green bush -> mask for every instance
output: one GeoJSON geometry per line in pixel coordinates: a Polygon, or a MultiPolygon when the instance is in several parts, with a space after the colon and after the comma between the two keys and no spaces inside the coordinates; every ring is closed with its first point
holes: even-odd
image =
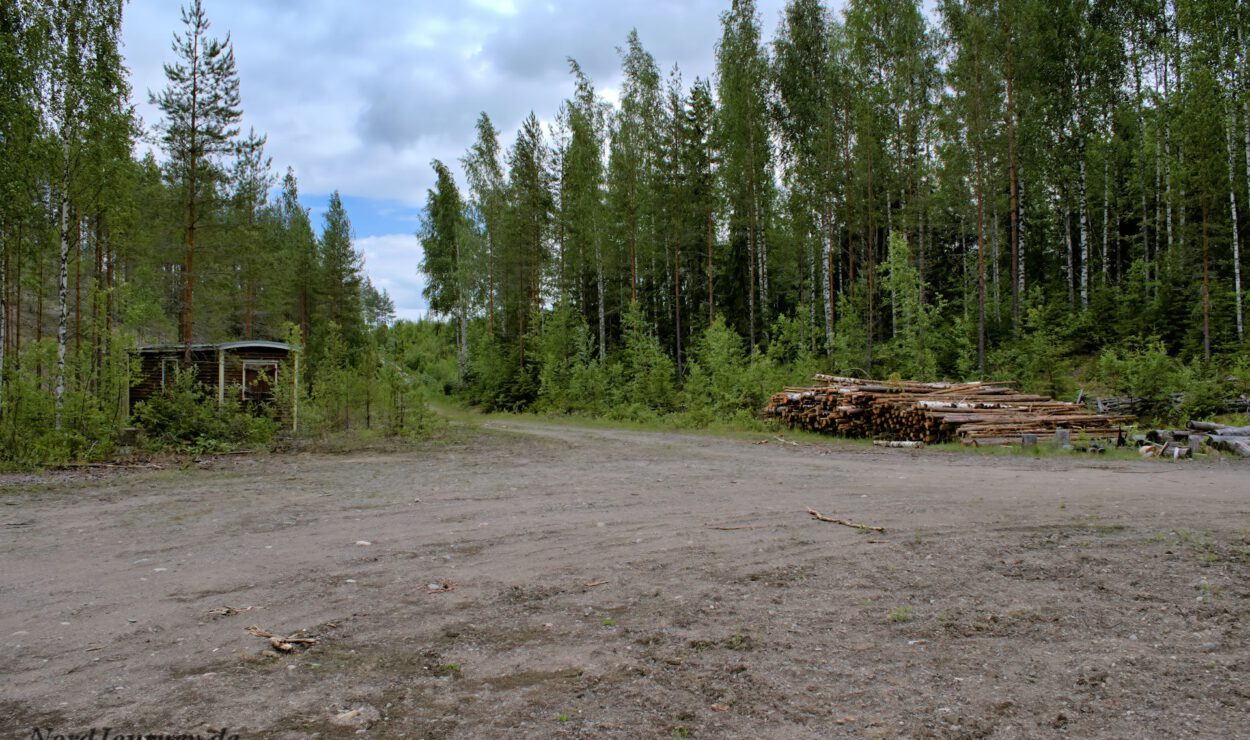
{"type": "Polygon", "coordinates": [[[621,357],[624,373],[624,383],[620,386],[619,405],[643,407],[657,413],[662,413],[673,407],[676,393],[676,380],[673,362],[652,332],[640,308],[635,303],[623,315],[623,347],[621,357]]]}
{"type": "Polygon", "coordinates": [[[1188,368],[1176,358],[1169,355],[1162,342],[1157,340],[1131,341],[1104,351],[1099,357],[1098,368],[1100,378],[1114,393],[1132,398],[1137,405],[1139,416],[1171,421],[1175,415],[1172,404],[1172,395],[1186,391],[1192,376],[1188,368]]]}
{"type": "Polygon", "coordinates": [[[197,379],[193,369],[187,368],[176,371],[172,383],[148,400],[137,403],[134,412],[134,419],[145,431],[150,442],[162,448],[177,448],[197,453],[220,452],[244,446],[265,445],[271,442],[277,430],[277,423],[270,415],[253,413],[236,400],[240,394],[227,392],[225,401],[220,403],[197,379]]]}
{"type": "Polygon", "coordinates": [[[113,452],[115,435],[123,420],[122,399],[129,384],[130,366],[125,344],[114,335],[102,362],[94,365],[93,350],[85,344],[80,351],[69,353],[66,359],[65,391],[62,401],[60,430],[56,428],[56,403],[53,391],[56,362],[56,344],[51,338],[30,345],[8,358],[0,408],[0,464],[27,469],[78,461],[106,460],[113,452]],[[30,371],[38,366],[44,369],[43,375],[30,371]]]}

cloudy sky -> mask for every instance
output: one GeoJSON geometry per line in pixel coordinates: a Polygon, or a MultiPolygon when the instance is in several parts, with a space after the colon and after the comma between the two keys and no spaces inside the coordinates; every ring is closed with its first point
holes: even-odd
{"type": "MultiPolygon", "coordinates": [[[[437,157],[452,166],[473,141],[473,125],[480,111],[486,111],[502,134],[502,146],[509,147],[522,120],[531,110],[548,122],[572,89],[566,58],[576,58],[604,95],[613,100],[619,81],[619,48],[633,27],[664,72],[679,64],[686,82],[711,75],[720,17],[730,0],[668,0],[608,2],[593,0],[358,0],[203,0],[215,36],[232,35],[241,83],[245,127],[269,134],[268,150],[279,173],[292,166],[318,230],[329,193],[340,190],[372,280],[393,295],[400,318],[417,318],[425,313],[419,274],[418,214],[432,180],[429,162],[437,157]]],[[[162,64],[174,60],[170,45],[174,32],[181,30],[179,1],[141,0],[127,4],[124,30],[125,52],[139,113],[148,127],[159,119],[159,112],[147,103],[149,93],[165,86],[162,64]]],[[[784,0],[758,0],[765,36],[770,39],[778,24],[784,0]]]]}

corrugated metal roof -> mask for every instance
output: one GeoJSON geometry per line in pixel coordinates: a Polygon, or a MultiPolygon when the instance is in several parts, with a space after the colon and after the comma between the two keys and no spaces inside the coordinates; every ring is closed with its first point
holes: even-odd
{"type": "Polygon", "coordinates": [[[288,344],[281,342],[266,340],[242,340],[215,344],[211,343],[173,344],[157,344],[140,346],[137,351],[143,353],[184,352],[189,348],[192,351],[235,350],[252,348],[259,349],[272,349],[290,352],[293,348],[288,344]]]}

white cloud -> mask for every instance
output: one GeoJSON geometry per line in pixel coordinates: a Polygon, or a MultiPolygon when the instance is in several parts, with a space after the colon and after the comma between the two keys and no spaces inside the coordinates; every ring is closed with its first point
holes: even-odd
{"type": "Polygon", "coordinates": [[[389,234],[357,238],[354,242],[355,247],[364,255],[366,271],[376,288],[385,289],[395,303],[397,318],[415,320],[426,317],[429,307],[421,294],[425,283],[418,269],[422,256],[421,245],[413,234],[389,234]]]}
{"type": "MultiPolygon", "coordinates": [[[[326,194],[336,189],[355,197],[388,199],[419,207],[433,179],[428,162],[436,157],[453,166],[474,139],[473,123],[481,111],[488,112],[508,147],[522,119],[531,111],[549,120],[572,89],[565,58],[576,57],[601,90],[620,87],[617,50],[633,27],[664,73],[679,63],[687,82],[712,73],[720,17],[730,0],[604,3],[597,0],[498,0],[341,3],[337,0],[258,2],[254,0],[210,0],[205,5],[216,36],[231,32],[241,79],[245,124],[270,135],[268,149],[278,170],[295,167],[303,193],[326,194]]],[[[165,87],[162,63],[175,61],[169,41],[181,28],[178,3],[170,1],[127,4],[124,30],[125,49],[138,109],[149,125],[160,119],[147,94],[165,87]]],[[[759,0],[765,39],[775,30],[784,0],[759,0]]]]}

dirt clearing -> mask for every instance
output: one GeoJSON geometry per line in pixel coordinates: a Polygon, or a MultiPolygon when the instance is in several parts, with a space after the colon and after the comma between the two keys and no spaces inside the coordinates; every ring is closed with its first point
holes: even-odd
{"type": "Polygon", "coordinates": [[[273,457],[230,461],[218,469],[144,473],[104,478],[20,478],[0,490],[0,726],[13,737],[32,737],[33,731],[232,732],[242,737],[794,737],[1243,736],[1250,731],[1250,529],[1250,466],[1233,463],[1171,463],[963,456],[846,446],[790,446],[681,435],[588,429],[509,420],[488,422],[482,432],[400,453],[273,457]],[[809,510],[885,529],[883,533],[812,519],[809,510]]]}

